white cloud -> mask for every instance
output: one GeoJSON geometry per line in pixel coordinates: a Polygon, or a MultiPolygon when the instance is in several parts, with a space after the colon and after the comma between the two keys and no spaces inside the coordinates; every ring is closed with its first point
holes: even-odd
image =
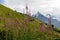
{"type": "Polygon", "coordinates": [[[59,14],[60,16],[60,0],[5,0],[4,5],[5,5],[9,7],[18,11],[21,11],[22,13],[23,8],[24,8],[26,3],[27,3],[34,14],[36,11],[40,11],[41,13],[48,14],[48,13],[55,16],[60,17],[59,14]],[[57,12],[57,10],[58,10],[58,11],[57,12]]]}

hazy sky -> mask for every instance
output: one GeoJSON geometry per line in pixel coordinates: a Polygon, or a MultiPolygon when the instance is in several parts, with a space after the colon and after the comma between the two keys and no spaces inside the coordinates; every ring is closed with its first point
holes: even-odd
{"type": "MultiPolygon", "coordinates": [[[[60,0],[4,0],[4,3],[3,4],[11,8],[21,12],[23,11],[23,8],[25,8],[26,2],[28,4],[30,9],[31,9],[32,13],[37,13],[35,12],[39,11],[43,14],[50,14],[60,18],[60,0]]],[[[2,2],[2,1],[1,0],[1,2],[2,2]]]]}
{"type": "Polygon", "coordinates": [[[3,3],[4,1],[5,0],[0,0],[0,3],[3,3]]]}

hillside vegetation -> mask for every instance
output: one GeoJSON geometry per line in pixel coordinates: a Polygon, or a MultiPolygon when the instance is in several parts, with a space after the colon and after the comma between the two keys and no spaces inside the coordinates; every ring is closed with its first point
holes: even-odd
{"type": "Polygon", "coordinates": [[[48,28],[48,25],[44,24],[45,23],[41,24],[41,21],[32,17],[28,16],[29,15],[24,14],[14,11],[11,9],[4,6],[0,4],[0,40],[55,40],[59,38],[60,38],[60,36],[57,35],[60,35],[53,30],[54,29],[48,28]],[[42,24],[43,26],[44,27],[41,26],[42,24]]]}

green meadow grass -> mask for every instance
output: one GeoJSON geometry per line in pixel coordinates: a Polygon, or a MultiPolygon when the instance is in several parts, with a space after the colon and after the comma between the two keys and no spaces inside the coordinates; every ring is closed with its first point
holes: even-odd
{"type": "MultiPolygon", "coordinates": [[[[56,32],[55,32],[52,30],[48,30],[46,31],[45,29],[45,32],[41,32],[40,29],[41,26],[40,25],[41,21],[32,17],[30,18],[28,15],[24,14],[14,11],[11,9],[4,6],[0,4],[0,40],[55,40],[56,38],[60,38],[60,36],[57,35],[56,32]],[[26,22],[25,23],[24,18],[27,18],[28,22],[26,22]],[[29,21],[32,20],[34,21],[29,21]]],[[[44,24],[45,28],[47,25],[44,24]]]]}

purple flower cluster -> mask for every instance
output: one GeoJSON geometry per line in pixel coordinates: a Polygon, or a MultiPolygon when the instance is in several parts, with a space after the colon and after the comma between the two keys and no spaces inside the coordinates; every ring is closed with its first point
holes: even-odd
{"type": "Polygon", "coordinates": [[[10,18],[6,18],[5,21],[6,24],[5,25],[9,27],[9,26],[11,23],[9,22],[11,22],[10,18]]]}
{"type": "Polygon", "coordinates": [[[27,23],[28,23],[29,19],[28,21],[28,18],[24,18],[24,22],[27,23]]]}
{"type": "Polygon", "coordinates": [[[19,24],[17,25],[22,26],[22,23],[18,21],[17,17],[16,19],[16,24],[19,24]]]}
{"type": "Polygon", "coordinates": [[[40,28],[40,32],[45,32],[45,28],[43,24],[44,23],[41,23],[40,28]]]}

